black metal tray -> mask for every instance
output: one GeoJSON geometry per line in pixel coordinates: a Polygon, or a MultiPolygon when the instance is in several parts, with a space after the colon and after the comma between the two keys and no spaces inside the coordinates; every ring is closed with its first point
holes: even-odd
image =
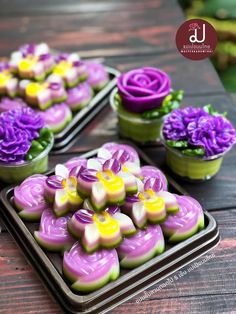
{"type": "Polygon", "coordinates": [[[109,75],[110,80],[108,84],[100,91],[95,95],[88,105],[81,110],[73,116],[72,121],[60,132],[54,135],[54,145],[52,150],[54,153],[66,151],[70,146],[72,142],[88,124],[107,104],[108,97],[113,88],[116,86],[116,78],[120,73],[119,71],[113,68],[109,67],[105,67],[109,75]]]}
{"type": "MultiPolygon", "coordinates": [[[[104,313],[137,294],[146,288],[163,279],[185,265],[191,262],[215,246],[219,241],[219,233],[216,221],[209,213],[204,212],[205,220],[205,229],[188,239],[180,243],[173,246],[169,246],[165,252],[142,265],[132,270],[121,270],[121,276],[115,281],[110,283],[98,290],[88,294],[77,294],[72,291],[69,284],[62,275],[62,257],[56,253],[49,253],[40,248],[32,235],[34,230],[38,229],[39,223],[30,223],[22,221],[15,210],[12,200],[14,190],[14,186],[10,186],[1,192],[1,199],[3,206],[0,215],[8,230],[29,261],[39,274],[43,282],[66,313],[104,313]]],[[[180,194],[186,194],[182,187],[171,178],[167,176],[169,183],[170,191],[180,194]]],[[[144,153],[135,147],[138,152],[143,165],[148,164],[155,165],[144,153]]],[[[81,155],[86,158],[94,156],[97,150],[81,155]]],[[[51,170],[50,174],[54,173],[51,170]]]]}

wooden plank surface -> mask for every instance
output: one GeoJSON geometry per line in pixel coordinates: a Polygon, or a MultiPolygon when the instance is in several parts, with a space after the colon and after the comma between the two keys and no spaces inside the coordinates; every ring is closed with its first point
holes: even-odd
{"type": "MultiPolygon", "coordinates": [[[[213,216],[218,220],[221,237],[221,243],[214,249],[190,264],[170,276],[169,281],[176,275],[178,280],[174,279],[173,283],[167,285],[160,290],[161,284],[167,282],[167,278],[143,292],[136,297],[126,302],[111,312],[114,313],[124,313],[125,311],[141,313],[176,313],[181,310],[181,305],[185,313],[206,313],[210,308],[212,313],[219,313],[231,311],[235,309],[236,287],[236,242],[235,238],[236,228],[236,209],[223,212],[212,212],[213,216]],[[141,297],[146,296],[148,292],[152,295],[140,303],[135,302],[141,297]],[[196,268],[197,263],[202,264],[196,268]],[[194,269],[189,271],[191,265],[194,269]],[[155,292],[157,288],[159,291],[155,292]]],[[[49,297],[47,292],[20,252],[8,233],[1,234],[0,253],[0,308],[1,313],[10,313],[14,309],[20,313],[60,313],[59,309],[53,300],[49,297]]]]}
{"type": "Polygon", "coordinates": [[[143,1],[139,0],[138,2],[134,1],[92,1],[80,3],[74,1],[68,4],[67,1],[60,1],[57,6],[57,1],[44,1],[42,5],[38,2],[21,1],[7,2],[1,6],[0,14],[1,18],[0,29],[1,38],[0,45],[0,55],[7,55],[13,50],[26,41],[31,42],[36,42],[45,41],[54,48],[64,50],[77,51],[81,51],[81,55],[86,57],[93,56],[122,55],[130,54],[135,55],[140,53],[164,51],[169,50],[175,50],[175,35],[176,29],[183,19],[183,15],[175,0],[170,0],[166,1],[160,0],[154,0],[143,1]],[[174,10],[169,10],[172,5],[176,6],[174,10]]]}

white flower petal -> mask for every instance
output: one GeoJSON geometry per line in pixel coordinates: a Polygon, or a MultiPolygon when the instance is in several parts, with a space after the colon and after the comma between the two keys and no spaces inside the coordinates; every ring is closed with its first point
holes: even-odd
{"type": "Polygon", "coordinates": [[[100,162],[95,158],[90,158],[89,160],[88,158],[87,164],[87,168],[89,169],[93,169],[98,171],[102,171],[102,166],[101,162],[100,162]]]}
{"type": "Polygon", "coordinates": [[[62,164],[57,164],[55,168],[55,173],[56,175],[66,179],[67,178],[69,177],[69,170],[62,164]]]}
{"type": "Polygon", "coordinates": [[[106,160],[112,158],[112,154],[106,149],[104,148],[100,148],[98,151],[97,156],[100,158],[102,158],[106,160]]]}

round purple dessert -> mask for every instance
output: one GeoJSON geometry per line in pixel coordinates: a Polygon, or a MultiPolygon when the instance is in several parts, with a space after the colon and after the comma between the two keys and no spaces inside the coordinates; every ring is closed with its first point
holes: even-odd
{"type": "Polygon", "coordinates": [[[54,134],[58,133],[64,129],[72,119],[72,113],[70,109],[67,105],[66,103],[59,103],[61,104],[56,104],[44,111],[38,111],[38,112],[45,122],[46,126],[47,126],[51,129],[54,134]]]}
{"type": "Polygon", "coordinates": [[[168,239],[169,243],[174,243],[182,241],[190,237],[196,233],[204,228],[204,214],[201,205],[193,198],[189,196],[183,196],[175,195],[179,206],[179,211],[173,215],[169,215],[165,221],[161,226],[164,234],[168,239]]]}
{"type": "Polygon", "coordinates": [[[162,190],[165,191],[167,191],[168,182],[165,176],[161,170],[153,166],[143,166],[141,169],[141,174],[143,178],[144,185],[144,189],[152,189],[156,192],[158,192],[162,190]]]}
{"type": "Polygon", "coordinates": [[[70,251],[64,253],[63,266],[63,271],[68,280],[72,282],[71,288],[78,292],[90,292],[98,289],[102,287],[110,281],[116,280],[118,278],[120,269],[119,264],[117,253],[115,249],[109,250],[101,249],[91,254],[87,254],[82,248],[78,241],[73,246],[70,251]]]}
{"type": "Polygon", "coordinates": [[[34,236],[40,246],[48,250],[53,251],[57,251],[62,252],[70,249],[72,245],[73,245],[75,241],[68,231],[67,228],[67,223],[71,216],[60,217],[56,217],[51,209],[47,209],[42,213],[39,230],[34,232],[34,236]]]}
{"type": "Polygon", "coordinates": [[[88,73],[88,77],[87,81],[90,86],[96,91],[98,91],[102,89],[109,81],[109,77],[107,72],[105,68],[102,64],[94,62],[86,62],[87,69],[88,73]]]}
{"type": "Polygon", "coordinates": [[[7,97],[3,97],[0,102],[0,113],[11,110],[20,109],[27,106],[27,104],[20,98],[14,98],[14,99],[7,97]]]}
{"type": "Polygon", "coordinates": [[[149,225],[146,229],[142,230],[138,230],[138,231],[134,236],[124,239],[124,240],[117,249],[117,252],[119,256],[121,268],[122,267],[131,269],[141,265],[155,256],[162,253],[165,248],[165,244],[163,234],[161,229],[159,225],[149,225]]]}
{"type": "Polygon", "coordinates": [[[19,186],[15,187],[14,192],[14,202],[16,207],[19,211],[19,216],[24,219],[29,220],[39,220],[41,216],[43,211],[48,208],[48,204],[46,202],[44,198],[44,185],[47,177],[43,175],[33,175],[22,182],[19,186]]]}
{"type": "Polygon", "coordinates": [[[77,86],[73,88],[67,90],[68,97],[66,102],[72,111],[77,111],[88,105],[92,98],[93,94],[93,92],[90,86],[87,82],[82,82],[84,83],[81,83],[77,86]]]}
{"type": "Polygon", "coordinates": [[[156,68],[148,67],[143,67],[145,68],[135,69],[127,72],[120,75],[117,82],[118,92],[122,100],[122,104],[124,108],[131,112],[137,113],[141,113],[149,110],[161,107],[163,101],[166,96],[170,94],[171,90],[171,82],[169,76],[164,72],[156,68]]]}

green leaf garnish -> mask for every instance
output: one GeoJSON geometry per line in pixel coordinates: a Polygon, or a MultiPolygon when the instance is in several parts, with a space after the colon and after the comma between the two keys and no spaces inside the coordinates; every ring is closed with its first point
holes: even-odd
{"type": "Polygon", "coordinates": [[[208,104],[203,107],[204,111],[205,111],[210,115],[215,115],[215,116],[219,115],[226,116],[227,114],[227,112],[221,113],[220,113],[213,108],[211,104],[208,104]]]}
{"type": "Polygon", "coordinates": [[[173,90],[170,94],[166,96],[162,103],[161,107],[146,111],[141,114],[143,119],[154,119],[159,118],[171,112],[171,111],[180,107],[180,102],[182,101],[184,92],[183,90],[173,90]]]}
{"type": "Polygon", "coordinates": [[[51,142],[53,138],[53,134],[51,130],[47,128],[42,128],[39,133],[39,138],[36,139],[31,142],[31,146],[26,156],[26,160],[29,161],[33,159],[38,156],[41,152],[45,150],[45,149],[51,142]]]}
{"type": "Polygon", "coordinates": [[[204,156],[205,152],[203,148],[199,148],[193,149],[187,148],[189,149],[185,149],[181,150],[181,152],[183,155],[190,156],[204,156]]]}
{"type": "Polygon", "coordinates": [[[175,148],[187,148],[188,146],[188,142],[186,141],[179,141],[167,140],[166,143],[168,146],[175,148]]]}

